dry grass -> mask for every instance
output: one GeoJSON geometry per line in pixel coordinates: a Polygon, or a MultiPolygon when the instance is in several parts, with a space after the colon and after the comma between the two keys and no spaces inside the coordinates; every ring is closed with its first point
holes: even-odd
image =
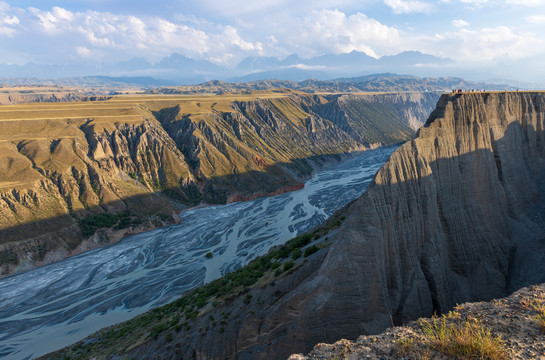
{"type": "Polygon", "coordinates": [[[404,357],[414,352],[415,348],[415,339],[413,338],[401,338],[403,339],[398,339],[395,344],[395,350],[396,354],[400,357],[404,357]]]}
{"type": "Polygon", "coordinates": [[[458,317],[456,313],[451,313],[440,317],[434,317],[429,320],[421,320],[420,324],[422,327],[421,331],[427,345],[432,348],[444,354],[462,359],[483,359],[494,360],[507,359],[507,351],[501,337],[493,335],[490,329],[486,327],[478,320],[474,318],[462,321],[457,321],[458,317]]]}
{"type": "Polygon", "coordinates": [[[523,298],[520,302],[520,306],[526,311],[532,314],[532,315],[536,320],[540,328],[541,332],[545,333],[545,292],[540,292],[531,297],[527,297],[523,298]]]}

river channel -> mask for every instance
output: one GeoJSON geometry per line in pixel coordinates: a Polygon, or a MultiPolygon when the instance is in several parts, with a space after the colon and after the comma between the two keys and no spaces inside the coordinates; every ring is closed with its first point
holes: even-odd
{"type": "Polygon", "coordinates": [[[317,173],[301,190],[245,202],[199,208],[181,213],[182,223],[127,237],[113,245],[88,252],[24,273],[0,279],[0,358],[13,359],[30,359],[56,350],[80,340],[101,328],[121,322],[180,297],[185,291],[215,279],[246,264],[257,256],[264,254],[273,246],[281,244],[321,223],[336,211],[362,194],[378,170],[396,148],[390,147],[363,152],[341,163],[317,173]],[[214,254],[210,260],[204,255],[209,252],[214,254]]]}

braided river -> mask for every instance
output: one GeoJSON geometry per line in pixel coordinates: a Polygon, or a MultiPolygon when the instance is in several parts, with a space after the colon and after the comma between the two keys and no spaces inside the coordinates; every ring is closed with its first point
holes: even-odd
{"type": "Polygon", "coordinates": [[[197,208],[181,212],[182,223],[127,237],[115,244],[78,255],[59,262],[23,273],[0,279],[0,359],[29,359],[54,351],[78,341],[100,329],[126,320],[176,299],[186,291],[213,280],[232,270],[240,268],[257,256],[265,254],[271,247],[281,244],[321,223],[336,211],[362,194],[378,170],[396,148],[390,147],[362,152],[336,165],[316,173],[301,190],[245,202],[197,208]],[[214,255],[210,259],[205,256],[209,251],[214,255]]]}

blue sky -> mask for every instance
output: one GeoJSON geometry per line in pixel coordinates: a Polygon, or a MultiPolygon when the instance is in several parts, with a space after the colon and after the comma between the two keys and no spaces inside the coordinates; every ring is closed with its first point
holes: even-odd
{"type": "Polygon", "coordinates": [[[196,59],[206,59],[225,66],[234,66],[246,56],[266,56],[285,57],[293,53],[305,58],[323,54],[362,51],[375,57],[413,50],[453,59],[475,69],[493,69],[495,73],[508,77],[530,78],[532,69],[544,75],[545,60],[545,0],[301,0],[170,0],[166,1],[112,0],[30,0],[0,1],[0,63],[24,64],[28,62],[55,64],[82,62],[93,64],[115,62],[141,56],[152,63],[174,52],[196,59]]]}

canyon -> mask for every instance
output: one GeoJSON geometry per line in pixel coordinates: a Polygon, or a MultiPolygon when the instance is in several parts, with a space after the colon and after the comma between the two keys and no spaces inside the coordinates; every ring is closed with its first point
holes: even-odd
{"type": "Polygon", "coordinates": [[[75,355],[85,357],[110,358],[124,354],[141,360],[151,357],[209,359],[217,358],[257,359],[286,358],[293,353],[310,351],[315,344],[380,332],[394,324],[402,324],[420,317],[450,311],[456,304],[501,297],[523,286],[545,282],[543,267],[545,255],[544,149],[545,92],[480,92],[442,95],[436,108],[414,138],[397,149],[376,175],[364,194],[325,224],[305,236],[296,238],[234,273],[187,294],[183,298],[126,323],[101,331],[84,341],[50,356],[75,355]]]}
{"type": "Polygon", "coordinates": [[[305,183],[302,189],[270,197],[262,197],[255,200],[189,209],[180,214],[182,219],[180,223],[127,237],[112,245],[86,252],[49,265],[0,279],[0,358],[5,359],[19,359],[39,356],[71,344],[82,339],[100,329],[129,319],[175,300],[184,293],[240,269],[258,256],[325,221],[339,209],[360,196],[396,146],[365,151],[317,173],[305,183]]]}
{"type": "Polygon", "coordinates": [[[80,101],[8,105],[2,106],[0,113],[0,265],[2,276],[24,271],[115,242],[125,236],[173,223],[177,220],[177,212],[197,204],[220,204],[296,189],[318,169],[338,162],[353,152],[402,142],[414,135],[414,130],[422,123],[438,97],[436,93],[337,94],[309,94],[291,90],[273,90],[221,95],[122,95],[84,98],[80,101]]]}

